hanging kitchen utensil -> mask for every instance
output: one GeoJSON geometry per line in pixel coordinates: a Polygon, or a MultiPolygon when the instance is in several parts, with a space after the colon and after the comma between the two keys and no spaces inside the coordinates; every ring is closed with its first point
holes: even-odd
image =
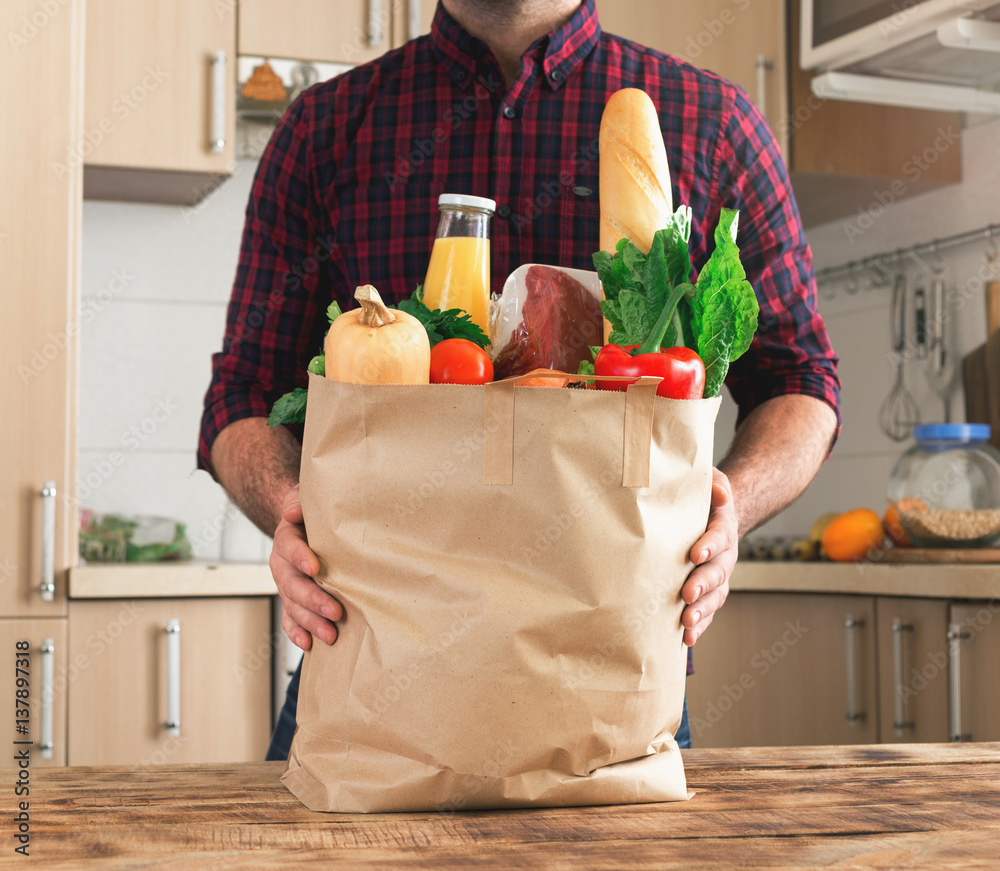
{"type": "Polygon", "coordinates": [[[892,323],[892,359],[896,368],[896,377],[893,387],[881,406],[879,421],[882,430],[886,436],[895,441],[903,441],[910,437],[914,425],[919,422],[919,412],[915,402],[905,386],[904,362],[906,350],[905,338],[906,328],[905,314],[906,278],[905,274],[898,274],[896,279],[893,291],[891,311],[892,323]]]}
{"type": "Polygon", "coordinates": [[[945,423],[951,423],[951,395],[953,387],[955,368],[947,339],[949,317],[947,307],[947,294],[944,281],[936,278],[931,284],[931,317],[929,333],[927,368],[927,377],[931,386],[941,399],[944,406],[943,419],[945,423]]]}
{"type": "Polygon", "coordinates": [[[924,287],[917,287],[914,292],[914,312],[915,316],[914,329],[916,352],[918,359],[926,359],[928,350],[927,342],[926,296],[924,287]]]}

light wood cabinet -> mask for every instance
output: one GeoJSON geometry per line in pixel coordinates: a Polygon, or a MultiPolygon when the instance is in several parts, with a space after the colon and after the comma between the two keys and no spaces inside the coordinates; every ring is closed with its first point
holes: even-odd
{"type": "Polygon", "coordinates": [[[67,622],[63,619],[8,619],[0,619],[0,699],[0,713],[6,737],[5,746],[14,753],[28,751],[28,768],[66,765],[67,755],[66,737],[67,659],[67,622]]]}
{"type": "Polygon", "coordinates": [[[805,227],[851,215],[861,220],[856,228],[862,234],[889,204],[961,180],[960,114],[824,100],[811,95],[811,72],[798,68],[798,0],[705,0],[696,4],[675,0],[597,0],[602,28],[717,73],[743,87],[763,111],[783,153],[805,227]]]}
{"type": "Polygon", "coordinates": [[[283,0],[239,0],[239,51],[243,54],[351,64],[367,62],[402,44],[414,36],[429,32],[437,0],[283,0]]]}
{"type": "Polygon", "coordinates": [[[875,603],[873,597],[799,594],[733,593],[693,650],[694,674],[687,680],[688,708],[694,747],[765,746],[875,743],[878,739],[875,603]]]}
{"type": "Polygon", "coordinates": [[[76,471],[76,366],[78,327],[81,167],[67,164],[67,153],[79,138],[81,118],[82,39],[74,24],[83,9],[78,0],[60,4],[56,14],[42,16],[38,4],[27,0],[6,0],[0,7],[0,32],[4,33],[5,48],[0,54],[0,81],[5,82],[3,101],[5,119],[0,144],[0,279],[4,309],[0,322],[0,387],[4,418],[0,434],[0,617],[54,617],[66,614],[66,576],[76,550],[74,495],[76,471]],[[43,594],[43,486],[52,480],[57,494],[48,500],[54,525],[49,548],[54,589],[50,602],[43,594]]]}
{"type": "Polygon", "coordinates": [[[876,601],[877,617],[879,705],[879,741],[886,743],[909,742],[944,742],[948,740],[947,700],[948,696],[947,637],[949,603],[945,600],[879,597],[876,601]]]}
{"type": "Polygon", "coordinates": [[[73,600],[70,604],[69,667],[77,669],[69,690],[69,765],[255,761],[264,758],[271,734],[271,628],[269,596],[238,598],[73,600]],[[171,692],[179,693],[180,734],[171,734],[168,723],[171,692]],[[169,647],[172,620],[179,629],[172,640],[179,643],[179,669],[173,674],[169,647]]]}
{"type": "Polygon", "coordinates": [[[1000,599],[994,598],[988,601],[952,605],[950,612],[950,640],[949,649],[950,679],[957,690],[950,702],[954,710],[949,728],[952,740],[993,741],[1000,740],[1000,645],[1000,599]]]}
{"type": "Polygon", "coordinates": [[[84,134],[76,149],[86,165],[85,197],[150,200],[193,203],[206,194],[219,177],[231,173],[235,154],[236,3],[214,3],[203,0],[86,0],[86,61],[84,134]]]}
{"type": "MultiPolygon", "coordinates": [[[[777,133],[788,112],[788,53],[786,47],[786,13],[784,0],[769,0],[754,2],[747,0],[701,0],[697,3],[657,0],[596,0],[602,29],[683,59],[700,68],[715,72],[742,87],[762,110],[772,129],[777,133]]],[[[779,143],[785,150],[788,144],[779,138],[779,143]]]]}

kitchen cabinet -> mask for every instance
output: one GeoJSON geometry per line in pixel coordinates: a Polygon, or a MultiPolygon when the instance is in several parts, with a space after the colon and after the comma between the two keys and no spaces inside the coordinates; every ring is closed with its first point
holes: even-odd
{"type": "Polygon", "coordinates": [[[27,751],[28,770],[35,767],[63,766],[67,764],[66,729],[67,699],[67,624],[65,619],[22,619],[0,618],[0,662],[4,666],[0,670],[0,714],[7,739],[5,746],[13,753],[27,751]]]}
{"type": "Polygon", "coordinates": [[[69,691],[69,765],[232,762],[264,759],[271,733],[271,624],[270,597],[163,599],[137,597],[133,599],[74,600],[70,603],[69,666],[75,672],[69,691]]]}
{"type": "Polygon", "coordinates": [[[990,600],[973,603],[953,604],[950,610],[949,641],[949,663],[950,679],[955,690],[950,700],[951,717],[949,727],[952,740],[977,741],[1000,741],[1000,679],[997,674],[1000,661],[1000,600],[995,596],[990,600]]]}
{"type": "Polygon", "coordinates": [[[688,703],[693,746],[700,747],[767,746],[810,744],[864,744],[878,741],[875,607],[873,597],[800,594],[733,593],[693,650],[694,673],[687,681],[688,703]]]}
{"type": "Polygon", "coordinates": [[[206,2],[202,0],[88,0],[86,7],[86,59],[84,132],[75,150],[86,166],[84,195],[92,198],[143,200],[189,204],[199,200],[216,186],[220,178],[232,173],[235,151],[236,4],[206,2]]]}
{"type": "Polygon", "coordinates": [[[0,272],[3,291],[3,316],[0,320],[0,382],[4,416],[0,436],[0,617],[63,617],[66,612],[66,576],[76,550],[76,514],[73,499],[76,470],[76,365],[78,330],[81,167],[66,164],[68,151],[78,142],[81,118],[82,39],[74,24],[83,7],[77,0],[62,3],[50,18],[31,0],[6,0],[0,7],[0,26],[8,46],[0,55],[0,81],[7,83],[4,93],[5,130],[0,139],[0,272]]]}
{"type": "MultiPolygon", "coordinates": [[[[1000,607],[995,600],[964,604],[941,598],[894,596],[823,595],[809,592],[734,592],[694,649],[695,674],[688,679],[688,700],[694,746],[715,747],[806,744],[945,742],[960,734],[963,740],[987,741],[1000,739],[1000,704],[996,690],[995,664],[1000,656],[1000,607]]],[[[800,569],[805,589],[810,586],[810,567],[800,569]]]]}
{"type": "Polygon", "coordinates": [[[367,62],[419,35],[429,32],[437,0],[297,0],[290,2],[275,0],[239,0],[239,50],[241,54],[288,58],[325,62],[356,64],[367,62]]]}
{"type": "Polygon", "coordinates": [[[852,221],[844,225],[849,242],[864,234],[892,203],[961,180],[961,114],[821,100],[809,91],[812,72],[799,69],[798,46],[798,0],[706,0],[697,4],[651,0],[596,0],[603,28],[717,73],[743,87],[762,110],[784,154],[804,225],[808,227],[851,215],[852,221]]]}

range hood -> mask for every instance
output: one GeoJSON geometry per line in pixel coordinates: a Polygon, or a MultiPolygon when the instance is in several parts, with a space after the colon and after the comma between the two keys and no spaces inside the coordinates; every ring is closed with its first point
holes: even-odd
{"type": "Polygon", "coordinates": [[[869,50],[864,57],[849,56],[815,65],[823,71],[812,80],[812,92],[823,99],[837,99],[896,106],[996,114],[1000,114],[1000,3],[964,17],[953,17],[935,25],[920,27],[915,24],[907,33],[894,32],[892,40],[884,40],[881,48],[869,50]]]}

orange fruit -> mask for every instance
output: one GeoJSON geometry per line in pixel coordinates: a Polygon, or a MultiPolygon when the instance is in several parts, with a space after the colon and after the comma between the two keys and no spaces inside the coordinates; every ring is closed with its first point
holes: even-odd
{"type": "Polygon", "coordinates": [[[855,561],[863,559],[872,551],[880,547],[884,533],[882,519],[873,511],[864,508],[853,510],[839,516],[830,523],[823,532],[821,543],[827,558],[836,561],[855,561]]]}
{"type": "Polygon", "coordinates": [[[884,530],[894,545],[900,547],[912,547],[912,543],[908,538],[900,520],[899,512],[895,504],[889,503],[882,520],[884,530]]]}
{"type": "Polygon", "coordinates": [[[568,373],[557,370],[542,368],[537,368],[521,376],[516,382],[516,386],[523,386],[557,388],[566,387],[572,376],[568,373]]]}

